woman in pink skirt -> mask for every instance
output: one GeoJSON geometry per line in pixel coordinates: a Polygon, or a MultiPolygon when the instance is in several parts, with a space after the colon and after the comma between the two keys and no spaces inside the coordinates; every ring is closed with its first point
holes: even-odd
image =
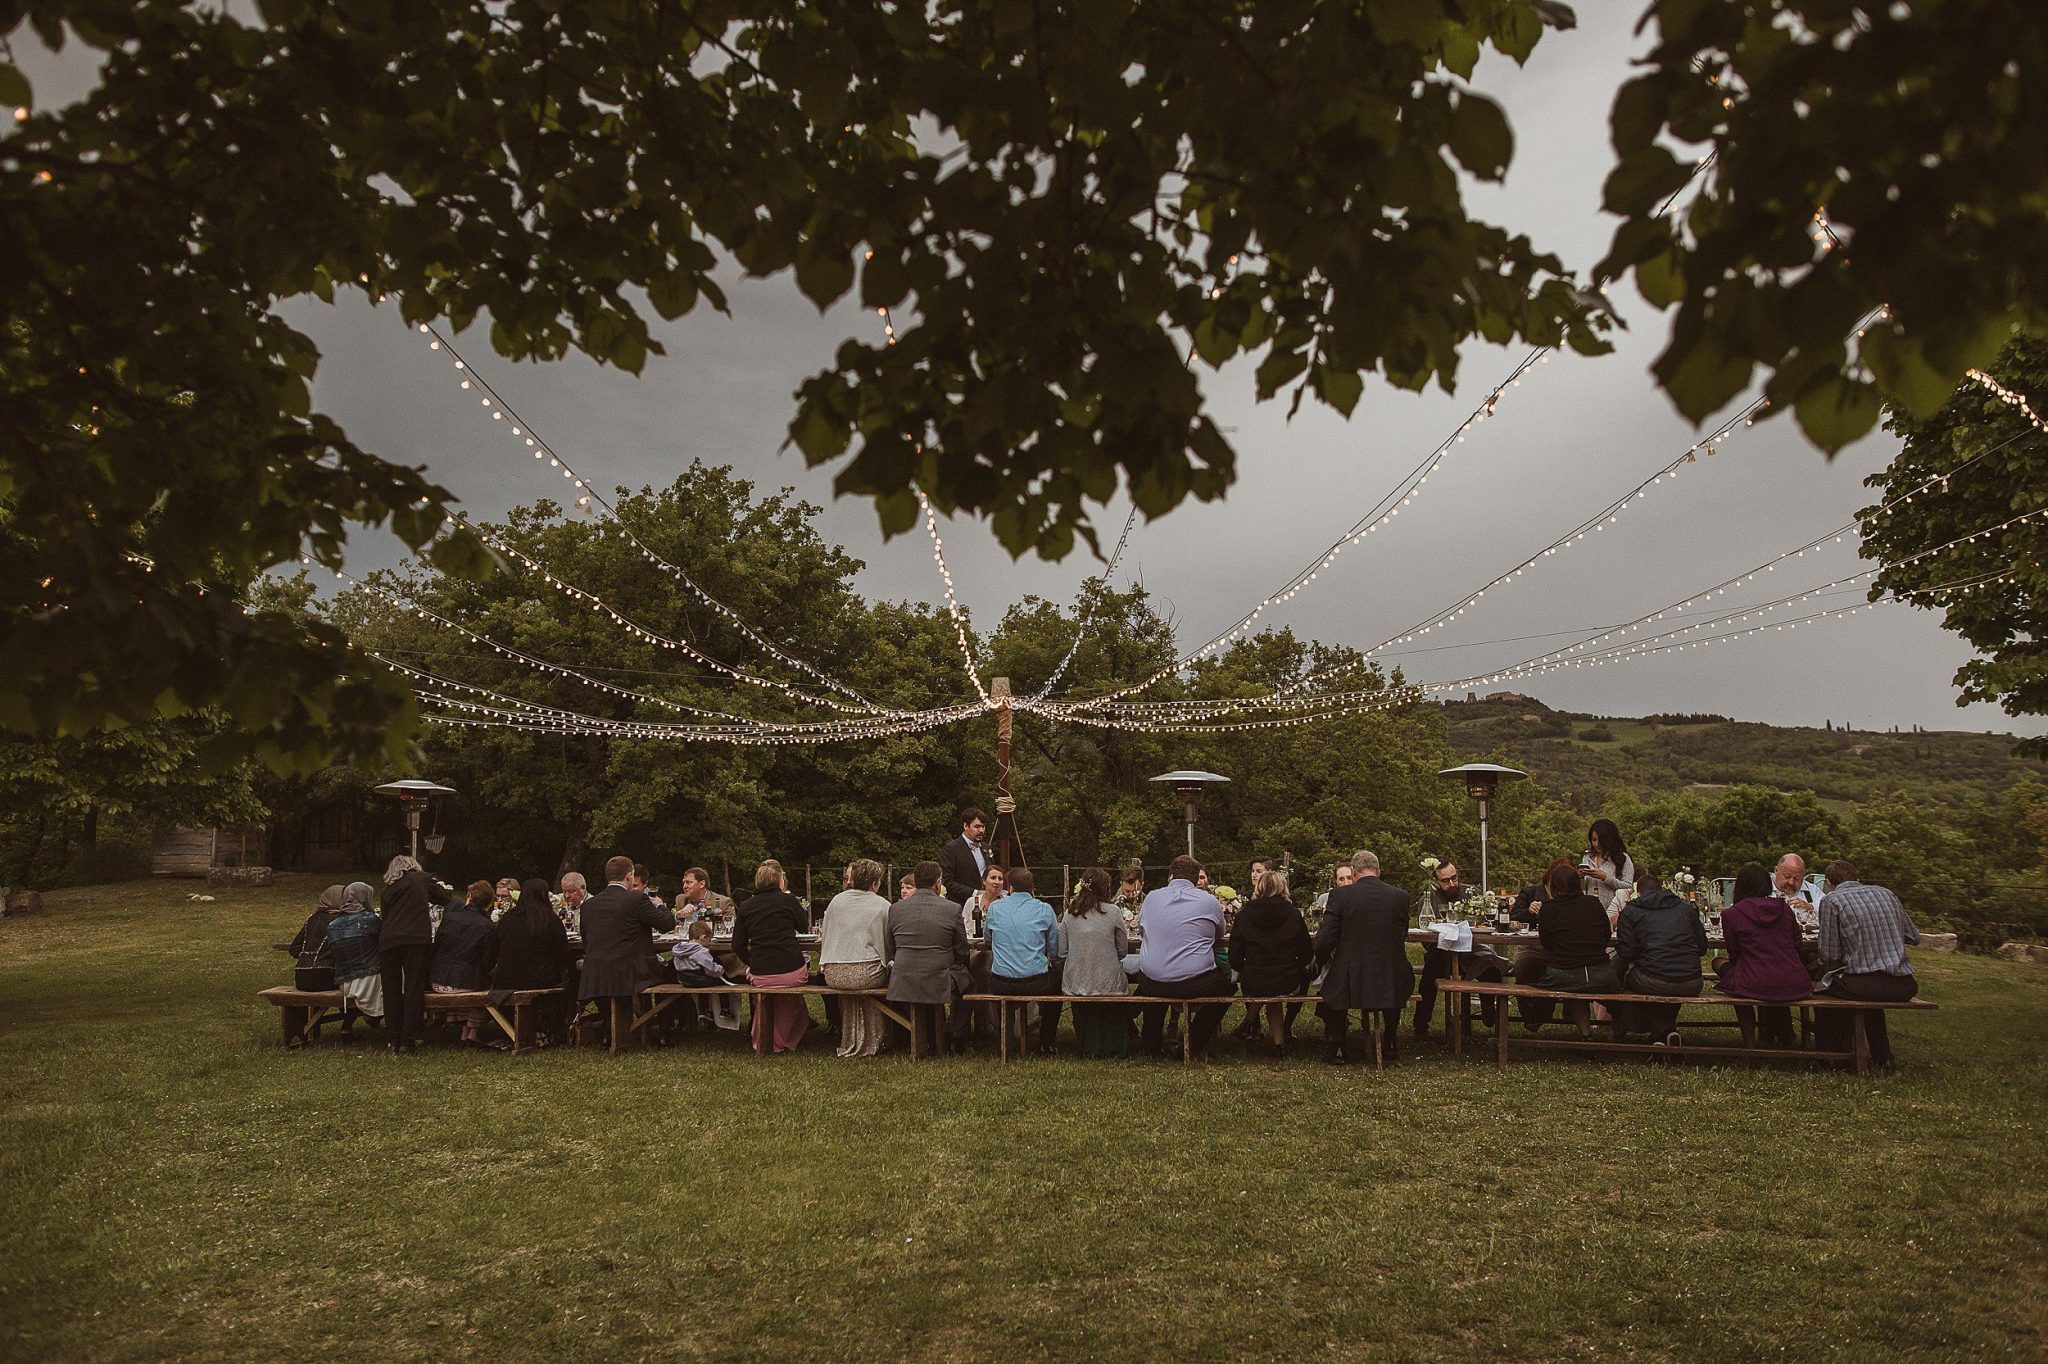
{"type": "MultiPolygon", "coordinates": [[[[805,919],[801,902],[786,890],[786,874],[778,860],[762,861],[755,876],[755,892],[736,911],[732,950],[747,965],[751,984],[766,989],[789,989],[809,983],[809,961],[798,939],[805,919]]],[[[805,997],[800,994],[782,998],[766,995],[755,996],[753,1047],[758,1054],[771,1049],[777,1053],[796,1050],[811,1024],[805,997]]]]}

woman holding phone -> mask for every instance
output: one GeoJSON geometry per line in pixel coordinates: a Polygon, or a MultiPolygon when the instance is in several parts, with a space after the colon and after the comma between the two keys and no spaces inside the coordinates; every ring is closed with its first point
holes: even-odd
{"type": "Polygon", "coordinates": [[[1632,891],[1636,873],[1617,826],[1610,820],[1603,818],[1594,822],[1589,828],[1589,845],[1579,864],[1579,873],[1584,891],[1599,899],[1609,918],[1611,927],[1632,891]]]}

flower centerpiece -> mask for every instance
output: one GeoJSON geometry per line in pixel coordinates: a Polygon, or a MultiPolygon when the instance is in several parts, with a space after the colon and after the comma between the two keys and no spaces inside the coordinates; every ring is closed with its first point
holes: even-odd
{"type": "Polygon", "coordinates": [[[1679,868],[1676,878],[1679,893],[1687,899],[1698,903],[1700,894],[1698,886],[1699,878],[1688,864],[1679,868]]]}

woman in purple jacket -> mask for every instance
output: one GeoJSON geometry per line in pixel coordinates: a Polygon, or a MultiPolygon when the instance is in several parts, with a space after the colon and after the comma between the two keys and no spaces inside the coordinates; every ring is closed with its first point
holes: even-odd
{"type": "MultiPolygon", "coordinates": [[[[1790,1009],[1782,1005],[1809,997],[1813,987],[1801,954],[1799,929],[1790,907],[1772,894],[1771,874],[1759,864],[1749,863],[1738,870],[1733,893],[1734,904],[1722,915],[1725,957],[1716,961],[1717,993],[1780,1004],[1760,1010],[1763,1039],[1784,1046],[1794,1045],[1790,1009]]],[[[1746,1032],[1752,1020],[1752,1010],[1738,1007],[1737,1016],[1746,1032]]]]}

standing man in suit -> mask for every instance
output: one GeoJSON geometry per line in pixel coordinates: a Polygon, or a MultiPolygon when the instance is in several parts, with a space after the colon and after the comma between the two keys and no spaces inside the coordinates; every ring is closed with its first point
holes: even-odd
{"type": "Polygon", "coordinates": [[[986,835],[989,824],[981,808],[969,806],[960,813],[961,836],[941,847],[938,858],[945,897],[962,907],[971,893],[980,887],[990,861],[981,841],[986,835]]]}
{"type": "Polygon", "coordinates": [[[674,929],[676,916],[669,909],[652,905],[645,893],[628,886],[635,867],[632,859],[616,855],[606,863],[607,887],[583,902],[581,909],[582,936],[585,949],[578,998],[584,1002],[621,997],[632,999],[659,980],[653,934],[674,929]]]}
{"type": "MultiPolygon", "coordinates": [[[[890,965],[886,999],[922,1010],[936,1006],[942,1016],[946,1005],[954,1003],[969,985],[967,931],[960,908],[935,892],[941,876],[940,864],[931,860],[917,863],[912,873],[915,889],[911,895],[889,906],[884,921],[884,949],[890,965]]],[[[965,1050],[965,1031],[970,1012],[968,1006],[956,1004],[947,1031],[947,1049],[956,1052],[965,1050]]]]}
{"type": "Polygon", "coordinates": [[[1350,1010],[1361,1010],[1361,1022],[1370,1033],[1369,1013],[1380,1013],[1384,1063],[1393,1064],[1400,1015],[1413,988],[1414,974],[1406,954],[1409,899],[1405,893],[1380,879],[1380,860],[1371,851],[1359,850],[1350,861],[1354,879],[1333,889],[1314,941],[1318,962],[1327,966],[1317,1012],[1326,1025],[1326,1063],[1344,1065],[1350,1010]]]}

